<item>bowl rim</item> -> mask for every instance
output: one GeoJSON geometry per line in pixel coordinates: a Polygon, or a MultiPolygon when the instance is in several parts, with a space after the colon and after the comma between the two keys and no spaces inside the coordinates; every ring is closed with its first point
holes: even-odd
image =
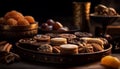
{"type": "Polygon", "coordinates": [[[0,26],[4,26],[13,27],[24,27],[34,25],[40,23],[36,21],[37,22],[32,23],[29,25],[10,25],[4,24],[0,24],[0,26]]]}
{"type": "Polygon", "coordinates": [[[38,25],[39,27],[38,22],[35,22],[35,23],[28,25],[0,25],[0,30],[3,31],[8,31],[10,32],[13,31],[11,32],[16,31],[26,31],[31,30],[38,29],[38,25]]]}
{"type": "Polygon", "coordinates": [[[120,15],[111,15],[113,16],[109,15],[96,15],[93,13],[89,14],[90,16],[91,17],[105,17],[109,18],[116,17],[120,17],[120,15]]]}

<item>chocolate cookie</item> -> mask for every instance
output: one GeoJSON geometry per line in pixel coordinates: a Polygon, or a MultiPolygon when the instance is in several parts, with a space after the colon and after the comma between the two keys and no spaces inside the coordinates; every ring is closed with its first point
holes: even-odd
{"type": "Polygon", "coordinates": [[[39,48],[37,48],[38,52],[45,53],[52,53],[53,49],[51,45],[47,44],[42,44],[42,46],[41,44],[39,48]]]}
{"type": "Polygon", "coordinates": [[[34,36],[34,38],[35,39],[39,42],[50,42],[50,36],[48,35],[38,35],[34,36]]]}

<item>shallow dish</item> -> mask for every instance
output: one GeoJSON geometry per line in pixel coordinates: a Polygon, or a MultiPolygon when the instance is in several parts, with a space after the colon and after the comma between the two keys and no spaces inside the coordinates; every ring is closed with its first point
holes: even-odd
{"type": "Polygon", "coordinates": [[[119,17],[120,19],[120,15],[108,16],[110,15],[95,15],[93,12],[91,15],[90,13],[90,18],[93,22],[105,25],[111,24],[117,20],[119,17]]]}
{"type": "Polygon", "coordinates": [[[20,46],[19,47],[19,43],[16,43],[16,53],[18,53],[22,59],[27,60],[33,62],[42,63],[46,63],[61,64],[73,64],[77,65],[80,64],[84,64],[93,62],[101,60],[102,57],[108,55],[112,54],[111,53],[112,45],[110,44],[106,46],[105,45],[105,50],[92,53],[82,53],[70,55],[66,55],[53,53],[50,54],[42,53],[28,49],[24,48],[20,46]]]}
{"type": "Polygon", "coordinates": [[[42,30],[39,26],[39,32],[40,34],[51,33],[72,33],[82,31],[79,29],[71,29],[67,31],[60,31],[54,30],[46,31],[42,30]]]}

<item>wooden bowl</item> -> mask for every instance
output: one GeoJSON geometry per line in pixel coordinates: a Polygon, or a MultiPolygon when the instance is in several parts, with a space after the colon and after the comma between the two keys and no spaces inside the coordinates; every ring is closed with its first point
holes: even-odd
{"type": "Polygon", "coordinates": [[[0,25],[0,39],[5,40],[13,40],[16,39],[14,40],[24,38],[31,37],[37,34],[38,32],[38,22],[36,22],[36,23],[25,26],[18,26],[4,25],[0,25]]]}

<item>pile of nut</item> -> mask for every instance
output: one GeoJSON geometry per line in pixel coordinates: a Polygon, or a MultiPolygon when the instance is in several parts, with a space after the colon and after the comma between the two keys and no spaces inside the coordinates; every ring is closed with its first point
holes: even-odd
{"type": "Polygon", "coordinates": [[[114,8],[112,7],[108,7],[102,4],[98,4],[100,5],[95,6],[94,10],[95,10],[94,14],[97,15],[107,15],[111,16],[118,15],[118,14],[114,8]]]}

